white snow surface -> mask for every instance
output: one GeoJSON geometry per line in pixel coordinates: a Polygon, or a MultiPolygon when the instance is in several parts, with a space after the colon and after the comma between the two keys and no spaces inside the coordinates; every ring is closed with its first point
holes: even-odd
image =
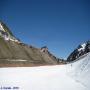
{"type": "Polygon", "coordinates": [[[78,51],[85,50],[86,44],[87,43],[83,43],[82,45],[81,43],[82,48],[79,48],[78,51]]]}
{"type": "Polygon", "coordinates": [[[80,57],[78,61],[74,62],[69,65],[67,66],[68,69],[68,66],[69,66],[70,69],[69,70],[67,74],[75,80],[83,85],[89,89],[87,90],[90,90],[90,53],[89,53],[85,55],[80,57]]]}
{"type": "Polygon", "coordinates": [[[7,59],[7,61],[11,61],[18,62],[16,61],[25,62],[28,60],[18,59],[12,59],[14,60],[7,59]]]}
{"type": "MultiPolygon", "coordinates": [[[[1,86],[4,87],[18,87],[20,88],[14,90],[90,90],[90,84],[89,86],[90,80],[90,53],[89,53],[83,57],[81,57],[79,61],[78,59],[77,61],[70,64],[64,65],[47,66],[33,67],[19,67],[15,68],[17,67],[5,68],[0,68],[0,88],[1,86]]],[[[5,90],[7,89],[3,89],[1,90],[5,90]]],[[[9,90],[13,90],[15,89],[11,89],[9,90]]]]}
{"type": "Polygon", "coordinates": [[[0,22],[0,30],[4,31],[5,33],[5,31],[2,25],[1,24],[0,22]]]}

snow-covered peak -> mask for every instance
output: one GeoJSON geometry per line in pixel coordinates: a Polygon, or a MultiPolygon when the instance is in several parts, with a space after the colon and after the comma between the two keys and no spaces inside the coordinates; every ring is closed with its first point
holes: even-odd
{"type": "Polygon", "coordinates": [[[1,36],[4,40],[9,41],[9,40],[12,41],[19,43],[21,42],[12,34],[12,33],[6,25],[2,22],[0,22],[0,38],[1,36]]]}
{"type": "Polygon", "coordinates": [[[86,44],[87,43],[83,43],[83,45],[82,43],[78,49],[78,51],[85,50],[86,44]]]}
{"type": "Polygon", "coordinates": [[[67,59],[68,61],[72,61],[87,53],[90,52],[90,41],[88,41],[84,43],[79,45],[69,56],[67,59]]]}

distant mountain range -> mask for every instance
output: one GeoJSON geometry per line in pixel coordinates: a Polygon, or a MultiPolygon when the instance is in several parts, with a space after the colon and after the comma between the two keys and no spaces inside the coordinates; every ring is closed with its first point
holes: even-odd
{"type": "Polygon", "coordinates": [[[49,51],[47,46],[41,47],[42,48],[37,48],[31,45],[28,45],[22,42],[17,38],[16,38],[8,27],[1,21],[0,22],[0,67],[7,66],[31,66],[46,65],[50,65],[65,64],[67,63],[75,60],[81,56],[89,52],[90,52],[90,41],[84,42],[86,43],[81,44],[68,56],[67,60],[62,59],[58,58],[55,56],[49,51]]]}

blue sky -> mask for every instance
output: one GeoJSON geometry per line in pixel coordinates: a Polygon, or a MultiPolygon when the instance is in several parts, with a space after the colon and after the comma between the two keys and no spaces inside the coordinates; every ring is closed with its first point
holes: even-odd
{"type": "Polygon", "coordinates": [[[58,57],[66,58],[78,45],[79,44],[90,39],[90,1],[88,0],[0,0],[0,19],[2,20],[9,26],[11,30],[15,35],[17,37],[21,39],[21,41],[25,42],[25,43],[33,45],[37,47],[48,46],[49,50],[58,57]]]}

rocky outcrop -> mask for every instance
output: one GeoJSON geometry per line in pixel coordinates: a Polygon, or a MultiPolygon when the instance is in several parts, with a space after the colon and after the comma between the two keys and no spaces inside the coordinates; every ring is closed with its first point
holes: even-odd
{"type": "Polygon", "coordinates": [[[66,63],[64,59],[57,58],[56,56],[55,56],[49,51],[47,46],[45,46],[41,48],[41,52],[48,55],[50,57],[54,60],[57,61],[57,64],[65,64],[66,63]]]}
{"type": "Polygon", "coordinates": [[[88,41],[80,45],[71,53],[67,59],[68,62],[72,61],[87,53],[90,52],[90,41],[88,41]]]}

